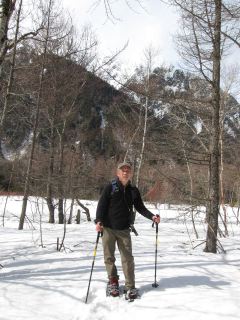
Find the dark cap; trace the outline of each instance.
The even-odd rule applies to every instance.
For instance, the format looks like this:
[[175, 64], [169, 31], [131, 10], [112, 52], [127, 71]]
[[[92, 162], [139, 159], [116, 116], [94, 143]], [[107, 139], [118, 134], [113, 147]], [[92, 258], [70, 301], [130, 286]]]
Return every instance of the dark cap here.
[[132, 168], [132, 167], [130, 163], [128, 162], [121, 162], [123, 163], [119, 163], [117, 167], [117, 169], [120, 169], [124, 167], [125, 166], [130, 168], [131, 170]]

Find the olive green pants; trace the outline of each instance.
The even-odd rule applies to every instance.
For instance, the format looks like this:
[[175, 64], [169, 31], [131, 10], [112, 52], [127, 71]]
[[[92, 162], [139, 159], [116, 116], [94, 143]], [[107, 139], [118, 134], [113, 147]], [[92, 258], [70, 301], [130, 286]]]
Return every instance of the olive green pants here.
[[125, 285], [126, 289], [136, 288], [135, 287], [134, 261], [132, 253], [132, 245], [130, 233], [130, 230], [114, 230], [105, 227], [103, 232], [102, 243], [103, 244], [104, 260], [107, 272], [109, 278], [114, 277], [118, 277], [117, 269], [115, 263], [116, 259], [115, 258], [115, 254], [116, 244], [117, 244], [121, 257], [122, 267], [125, 279]]

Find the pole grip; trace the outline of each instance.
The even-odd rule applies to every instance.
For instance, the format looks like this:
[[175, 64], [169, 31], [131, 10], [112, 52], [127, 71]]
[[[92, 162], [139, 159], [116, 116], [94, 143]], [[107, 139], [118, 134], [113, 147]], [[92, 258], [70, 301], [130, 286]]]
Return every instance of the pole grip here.
[[[157, 230], [156, 231], [158, 232], [158, 224], [153, 221], [152, 226], [153, 228], [155, 223], [156, 224], [156, 228]], [[156, 217], [159, 217], [158, 213], [157, 215], [156, 213]]]

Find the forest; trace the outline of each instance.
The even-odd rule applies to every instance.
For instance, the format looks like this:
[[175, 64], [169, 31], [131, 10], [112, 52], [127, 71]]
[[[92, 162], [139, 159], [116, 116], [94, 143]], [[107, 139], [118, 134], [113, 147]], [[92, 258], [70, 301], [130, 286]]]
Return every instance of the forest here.
[[[114, 176], [117, 163], [123, 160], [129, 160], [134, 166], [133, 183], [139, 187], [146, 201], [153, 203], [189, 204], [189, 214], [193, 214], [195, 207], [205, 206], [208, 225], [206, 252], [216, 252], [217, 234], [228, 235], [226, 205], [238, 207], [237, 222], [239, 223], [240, 197], [240, 110], [238, 101], [231, 93], [232, 87], [237, 85], [238, 70], [236, 66], [228, 70], [221, 69], [221, 62], [231, 46], [240, 47], [240, 31], [239, 27], [240, 7], [237, 1], [167, 1], [179, 10], [182, 27], [176, 39], [180, 55], [185, 59], [186, 69], [181, 70], [171, 66], [159, 65], [156, 50], [151, 46], [144, 51], [145, 62], [137, 68], [133, 74], [119, 76], [117, 70], [117, 59], [122, 50], [110, 57], [99, 57], [97, 37], [88, 25], [77, 33], [71, 19], [55, 0], [35, 1], [30, 9], [23, 0], [1, 0], [0, 39], [0, 186], [2, 195], [23, 195], [22, 210], [19, 222], [19, 230], [23, 229], [29, 196], [43, 197], [48, 205], [50, 223], [64, 223], [64, 201], [69, 198], [73, 203], [82, 199], [97, 199], [104, 185]], [[218, 219], [224, 222], [224, 230], [219, 230]], [[111, 4], [105, 0], [108, 9]]]

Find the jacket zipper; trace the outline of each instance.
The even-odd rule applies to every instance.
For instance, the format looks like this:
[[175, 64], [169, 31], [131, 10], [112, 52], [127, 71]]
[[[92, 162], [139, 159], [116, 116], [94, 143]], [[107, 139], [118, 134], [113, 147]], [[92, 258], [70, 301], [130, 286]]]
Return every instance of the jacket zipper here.
[[129, 207], [126, 197], [126, 191], [125, 193], [126, 189], [126, 186], [123, 187], [124, 195], [124, 201], [130, 214], [131, 214], [131, 209]]

